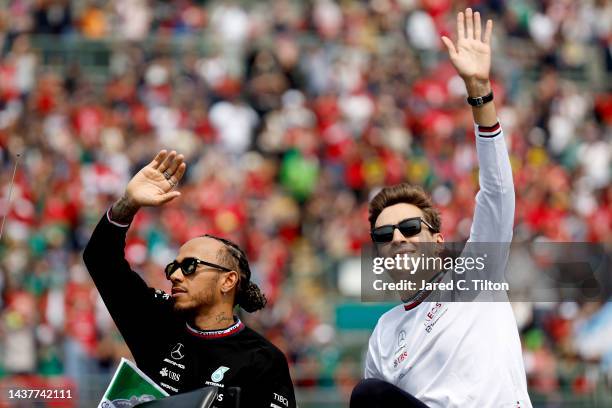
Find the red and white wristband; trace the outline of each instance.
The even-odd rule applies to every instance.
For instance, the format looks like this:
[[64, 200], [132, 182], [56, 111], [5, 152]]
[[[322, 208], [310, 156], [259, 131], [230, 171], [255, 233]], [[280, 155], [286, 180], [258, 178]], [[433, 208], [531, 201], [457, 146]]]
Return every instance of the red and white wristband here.
[[501, 126], [498, 121], [495, 125], [491, 126], [486, 126], [476, 125], [477, 129], [477, 135], [481, 137], [488, 138], [492, 138], [499, 135], [502, 131]]

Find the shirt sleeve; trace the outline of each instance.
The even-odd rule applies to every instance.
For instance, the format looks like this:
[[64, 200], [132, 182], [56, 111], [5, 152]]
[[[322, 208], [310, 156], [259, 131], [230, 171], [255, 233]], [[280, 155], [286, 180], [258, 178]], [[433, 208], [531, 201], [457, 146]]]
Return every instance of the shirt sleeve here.
[[380, 323], [378, 323], [370, 337], [368, 347], [367, 353], [365, 361], [364, 378], [375, 378], [384, 380], [381, 370], [379, 366], [379, 355], [378, 330]]
[[125, 257], [125, 239], [129, 225], [124, 225], [111, 221], [108, 210], [96, 227], [83, 253], [84, 262], [104, 302], [137, 362], [144, 357], [146, 352], [149, 348], [152, 334], [168, 323], [169, 314], [171, 307], [169, 296], [161, 291], [148, 287], [144, 280], [132, 269]]
[[[468, 241], [463, 249], [460, 257], [479, 259], [485, 264], [483, 268], [474, 267], [465, 269], [462, 273], [462, 279], [473, 280], [483, 280], [502, 283], [506, 281], [505, 273], [513, 231], [515, 200], [514, 186], [509, 156], [501, 126], [497, 124], [491, 127], [475, 126], [477, 155], [479, 164], [479, 190], [476, 196], [476, 205]], [[479, 299], [488, 299], [507, 300], [505, 291], [463, 290], [454, 292], [455, 300], [470, 301]]]
[[477, 155], [479, 164], [479, 191], [476, 196], [476, 206], [468, 242], [510, 242], [512, 238], [514, 218], [515, 197], [511, 166], [502, 128], [498, 122], [495, 126], [487, 127], [475, 125]]
[[264, 364], [257, 387], [263, 387], [261, 396], [263, 400], [261, 406], [276, 408], [297, 408], [293, 384], [291, 378], [287, 361], [283, 353], [279, 350], [275, 350], [272, 357]]

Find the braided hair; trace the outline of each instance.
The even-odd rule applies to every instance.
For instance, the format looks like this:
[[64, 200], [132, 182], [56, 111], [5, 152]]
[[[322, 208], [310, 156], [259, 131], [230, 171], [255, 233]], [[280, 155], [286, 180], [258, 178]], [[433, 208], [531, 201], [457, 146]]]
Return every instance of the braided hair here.
[[231, 268], [235, 270], [239, 273], [239, 278], [234, 304], [238, 304], [242, 309], [250, 313], [264, 308], [267, 303], [267, 299], [258, 286], [250, 280], [251, 276], [251, 272], [246, 255], [242, 249], [235, 243], [227, 239], [208, 234], [202, 236], [214, 239], [224, 244], [223, 249], [218, 253], [219, 261]]

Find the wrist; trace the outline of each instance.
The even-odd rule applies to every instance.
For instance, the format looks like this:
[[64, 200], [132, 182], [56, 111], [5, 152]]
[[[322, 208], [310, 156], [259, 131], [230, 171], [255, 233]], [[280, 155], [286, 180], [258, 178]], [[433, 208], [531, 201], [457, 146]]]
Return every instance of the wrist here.
[[486, 95], [490, 93], [492, 89], [490, 81], [488, 79], [484, 80], [474, 79], [464, 79], [465, 84], [467, 92], [469, 97], [480, 97]]
[[137, 204], [126, 194], [113, 204], [110, 211], [110, 217], [113, 219], [111, 220], [119, 223], [128, 224], [132, 221], [140, 206]]

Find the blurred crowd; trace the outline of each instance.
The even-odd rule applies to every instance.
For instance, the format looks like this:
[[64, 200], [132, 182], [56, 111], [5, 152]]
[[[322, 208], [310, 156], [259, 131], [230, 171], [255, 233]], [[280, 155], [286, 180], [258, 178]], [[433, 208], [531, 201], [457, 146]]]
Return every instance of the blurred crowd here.
[[[185, 240], [205, 232], [226, 236], [241, 244], [248, 253], [255, 278], [267, 295], [271, 306], [246, 320], [286, 352], [299, 388], [336, 386], [345, 392], [360, 378], [361, 355], [345, 353], [333, 322], [334, 303], [356, 297], [339, 286], [339, 271], [359, 256], [361, 245], [368, 242], [367, 201], [382, 186], [406, 181], [426, 187], [442, 214], [442, 231], [448, 242], [467, 239], [478, 183], [472, 119], [463, 84], [449, 63], [439, 36], [454, 34], [455, 12], [469, 5], [494, 20], [493, 83], [496, 103], [509, 146], [516, 187], [515, 239], [612, 243], [611, 181], [612, 91], [607, 80], [612, 74], [612, 2], [607, 0], [489, 1], [412, 0], [214, 1], [101, 0], [80, 2], [65, 0], [3, 0], [0, 13], [0, 215], [8, 214], [0, 246], [0, 377], [26, 373], [86, 379], [86, 373], [107, 372], [126, 350], [85, 269], [80, 255], [93, 228], [106, 209], [121, 194], [129, 178], [163, 147], [184, 153], [189, 167], [180, 187], [181, 198], [162, 208], [142, 210], [131, 226], [125, 256], [152, 286], [168, 289], [162, 270]], [[609, 303], [517, 304], [531, 391], [542, 393], [591, 393], [612, 377], [612, 311]], [[43, 34], [58, 42], [77, 37], [105, 42], [112, 52], [105, 82], [93, 82], [84, 67], [68, 63], [61, 73], [46, 67], [34, 40]], [[206, 53], [188, 49], [177, 58], [172, 45], [184, 38], [206, 45]], [[10, 206], [7, 201], [15, 161], [19, 160]]]

